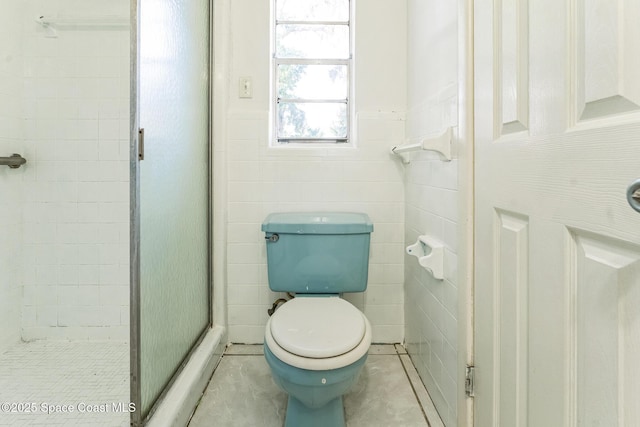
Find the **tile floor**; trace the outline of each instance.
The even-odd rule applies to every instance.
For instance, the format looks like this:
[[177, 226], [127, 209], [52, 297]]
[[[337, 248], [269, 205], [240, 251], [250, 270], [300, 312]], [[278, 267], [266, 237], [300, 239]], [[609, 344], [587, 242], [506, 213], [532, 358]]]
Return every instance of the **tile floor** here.
[[[115, 411], [111, 403], [127, 403], [129, 394], [129, 344], [119, 342], [60, 342], [40, 341], [17, 345], [0, 356], [0, 403], [36, 404], [38, 411], [30, 413], [0, 412], [0, 426], [98, 426], [111, 427], [128, 426], [129, 414]], [[190, 422], [189, 427], [219, 426], [248, 427], [266, 426], [282, 427], [286, 410], [286, 396], [272, 381], [271, 374], [262, 354], [262, 346], [233, 345], [228, 347], [208, 386], [206, 391]], [[346, 418], [348, 427], [419, 426], [444, 427], [409, 357], [400, 345], [373, 345], [357, 386], [345, 397]], [[43, 404], [56, 405], [72, 405], [74, 413], [43, 413]], [[108, 409], [103, 413], [79, 412], [79, 408], [106, 405]]]
[[[286, 409], [286, 396], [272, 381], [269, 368], [262, 354], [262, 346], [248, 345], [233, 345], [228, 347], [209, 384], [190, 422], [188, 427], [203, 427], [207, 426], [232, 427], [279, 427], [283, 426]], [[444, 427], [409, 357], [401, 345], [373, 345], [358, 383], [344, 399], [347, 425], [351, 427], [416, 427], [421, 426]]]
[[[37, 341], [17, 345], [0, 355], [0, 426], [93, 426], [116, 427], [129, 425], [129, 413], [117, 412], [111, 404], [129, 404], [129, 344], [122, 342], [67, 342]], [[68, 405], [74, 408], [72, 413], [61, 412], [48, 414], [42, 411], [49, 405]], [[105, 412], [88, 412], [94, 408], [100, 410], [101, 406]], [[16, 404], [8, 412], [6, 403]], [[35, 403], [34, 412], [25, 412]]]

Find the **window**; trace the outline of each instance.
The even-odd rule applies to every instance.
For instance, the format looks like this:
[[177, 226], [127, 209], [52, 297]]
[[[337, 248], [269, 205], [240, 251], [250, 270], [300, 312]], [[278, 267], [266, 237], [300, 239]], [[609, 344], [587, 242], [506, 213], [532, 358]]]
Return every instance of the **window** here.
[[274, 0], [273, 63], [273, 114], [274, 138], [277, 144], [324, 142], [342, 143], [349, 141], [351, 51], [350, 0]]

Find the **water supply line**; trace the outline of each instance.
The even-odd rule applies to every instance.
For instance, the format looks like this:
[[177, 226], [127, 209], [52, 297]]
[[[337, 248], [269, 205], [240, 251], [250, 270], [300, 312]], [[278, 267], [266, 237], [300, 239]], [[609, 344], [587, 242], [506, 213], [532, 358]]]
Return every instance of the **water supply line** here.
[[282, 298], [278, 298], [273, 304], [271, 308], [267, 310], [269, 316], [272, 316], [278, 307], [283, 304], [296, 297], [295, 296], [292, 292], [287, 292], [288, 299]]

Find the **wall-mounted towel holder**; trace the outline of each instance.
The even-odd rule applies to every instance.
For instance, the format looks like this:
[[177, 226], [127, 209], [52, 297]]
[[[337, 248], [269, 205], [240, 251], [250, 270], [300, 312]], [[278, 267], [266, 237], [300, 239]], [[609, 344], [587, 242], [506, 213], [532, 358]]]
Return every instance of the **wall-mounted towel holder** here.
[[452, 159], [451, 147], [452, 133], [452, 129], [449, 127], [439, 136], [431, 138], [424, 138], [419, 142], [413, 142], [410, 140], [405, 144], [397, 146], [391, 147], [391, 153], [400, 157], [405, 165], [406, 164], [410, 163], [410, 158], [406, 153], [423, 150], [430, 151], [434, 151], [440, 154], [441, 159], [445, 161], [451, 161]]
[[73, 17], [54, 17], [42, 15], [36, 18], [35, 22], [42, 26], [45, 30], [45, 37], [52, 38], [58, 37], [57, 30], [63, 27], [67, 28], [82, 29], [125, 29], [130, 28], [130, 18], [127, 16], [99, 16], [83, 17], [79, 16]]
[[444, 277], [444, 246], [442, 242], [430, 236], [425, 235], [421, 235], [415, 243], [406, 248], [407, 253], [418, 258], [418, 263], [424, 268], [432, 274], [435, 279], [442, 280]]
[[19, 167], [27, 162], [20, 154], [12, 154], [11, 156], [7, 157], [0, 157], [0, 165], [4, 165], [8, 166], [13, 169], [19, 168]]

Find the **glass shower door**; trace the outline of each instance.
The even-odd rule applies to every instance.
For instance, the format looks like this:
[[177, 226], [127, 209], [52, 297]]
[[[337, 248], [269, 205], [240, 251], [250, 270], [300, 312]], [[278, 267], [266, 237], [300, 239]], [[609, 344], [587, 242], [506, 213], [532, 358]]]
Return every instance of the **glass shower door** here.
[[[142, 422], [210, 323], [209, 223], [209, 157], [209, 119], [210, 9], [209, 0], [185, 0], [168, 2], [160, 0], [134, 0], [138, 18], [136, 80], [132, 87], [136, 114], [132, 131], [132, 160], [132, 398], [137, 407], [133, 417], [134, 426]], [[144, 133], [136, 136], [137, 128], [144, 128]]]

